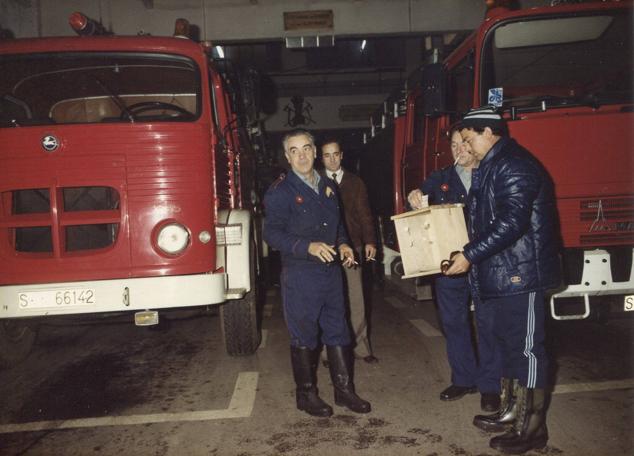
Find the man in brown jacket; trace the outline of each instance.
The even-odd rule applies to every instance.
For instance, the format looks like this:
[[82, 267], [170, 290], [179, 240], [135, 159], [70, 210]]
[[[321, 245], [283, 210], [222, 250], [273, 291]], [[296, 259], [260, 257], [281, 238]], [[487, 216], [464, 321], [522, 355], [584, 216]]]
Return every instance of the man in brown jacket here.
[[[358, 176], [345, 170], [341, 166], [343, 153], [337, 140], [328, 138], [321, 147], [326, 176], [336, 182], [341, 198], [344, 211], [344, 218], [351, 245], [361, 261], [365, 257], [365, 261], [375, 261], [376, 251], [376, 238], [372, 216], [368, 201], [366, 186]], [[356, 345], [354, 349], [354, 356], [368, 363], [375, 363], [379, 360], [374, 356], [368, 339], [361, 267], [344, 268], [345, 273], [350, 311], [350, 321], [355, 337]]]

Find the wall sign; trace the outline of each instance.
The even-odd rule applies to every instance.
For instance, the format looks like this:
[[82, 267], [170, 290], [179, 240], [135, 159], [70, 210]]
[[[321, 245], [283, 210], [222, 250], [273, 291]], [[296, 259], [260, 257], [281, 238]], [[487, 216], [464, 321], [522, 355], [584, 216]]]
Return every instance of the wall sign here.
[[322, 30], [326, 29], [330, 30], [333, 28], [334, 20], [334, 14], [332, 10], [311, 10], [305, 11], [284, 12], [284, 31], [307, 30]]

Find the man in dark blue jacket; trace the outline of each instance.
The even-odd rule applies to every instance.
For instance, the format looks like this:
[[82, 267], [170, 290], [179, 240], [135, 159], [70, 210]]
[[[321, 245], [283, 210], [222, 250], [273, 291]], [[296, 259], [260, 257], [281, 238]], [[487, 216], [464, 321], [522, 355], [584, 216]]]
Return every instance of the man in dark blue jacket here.
[[471, 269], [471, 286], [485, 304], [495, 307], [494, 330], [502, 346], [503, 361], [502, 406], [497, 414], [474, 417], [474, 424], [484, 430], [494, 432], [507, 432], [490, 440], [490, 447], [516, 455], [545, 446], [548, 439], [545, 417], [545, 389], [547, 373], [547, 359], [544, 347], [544, 291], [560, 285], [559, 245], [556, 227], [556, 208], [553, 185], [545, 169], [532, 155], [513, 140], [505, 136], [506, 125], [494, 108], [486, 107], [469, 112], [463, 119], [461, 133], [464, 141], [470, 145], [472, 152], [481, 162], [472, 177], [473, 200], [470, 206], [470, 241], [446, 273], [450, 275], [461, 274]]
[[282, 260], [281, 287], [284, 313], [290, 336], [292, 368], [296, 385], [296, 398], [297, 408], [315, 416], [331, 416], [333, 409], [319, 397], [316, 386], [319, 338], [326, 346], [331, 377], [335, 391], [335, 403], [358, 413], [368, 413], [372, 406], [356, 395], [352, 380], [352, 358], [351, 340], [346, 319], [341, 266], [337, 258], [337, 252], [344, 266], [350, 267], [355, 263], [353, 250], [348, 244], [348, 239], [342, 222], [336, 185], [329, 179], [320, 177], [313, 167], [316, 154], [316, 149], [313, 136], [306, 130], [296, 130], [284, 136], [283, 143], [286, 158], [291, 166], [291, 170], [271, 185], [264, 198], [265, 214], [263, 237], [270, 246], [280, 251]]
[[[446, 341], [447, 356], [451, 370], [451, 385], [440, 393], [440, 399], [444, 401], [452, 401], [479, 390], [481, 394], [481, 410], [488, 412], [498, 411], [500, 403], [500, 378], [501, 374], [500, 355], [492, 329], [493, 317], [491, 306], [483, 306], [479, 301], [475, 306], [475, 318], [478, 337], [476, 362], [469, 312], [472, 298], [467, 274], [451, 277], [440, 275], [434, 279], [435, 298]], [[413, 209], [423, 208], [422, 195], [427, 195], [429, 204], [448, 204], [461, 203], [467, 205], [472, 173], [477, 161], [464, 144], [459, 130], [455, 128], [450, 131], [450, 147], [455, 164], [434, 172], [422, 183], [420, 188], [409, 193], [408, 202]]]

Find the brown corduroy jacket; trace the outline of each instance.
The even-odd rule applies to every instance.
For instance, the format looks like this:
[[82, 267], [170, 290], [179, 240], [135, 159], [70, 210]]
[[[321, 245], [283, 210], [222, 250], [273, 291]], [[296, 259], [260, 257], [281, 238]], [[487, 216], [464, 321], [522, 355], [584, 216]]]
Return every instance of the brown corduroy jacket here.
[[338, 186], [344, 211], [344, 216], [347, 230], [353, 249], [363, 248], [367, 244], [371, 244], [376, 246], [376, 236], [374, 223], [369, 205], [366, 187], [361, 178], [350, 172], [344, 169], [342, 179]]

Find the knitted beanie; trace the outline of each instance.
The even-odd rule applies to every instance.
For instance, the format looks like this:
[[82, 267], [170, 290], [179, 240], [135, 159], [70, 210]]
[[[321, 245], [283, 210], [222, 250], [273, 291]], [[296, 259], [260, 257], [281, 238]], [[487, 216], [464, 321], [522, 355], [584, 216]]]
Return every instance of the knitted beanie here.
[[464, 117], [461, 123], [461, 126], [468, 129], [473, 128], [483, 128], [488, 127], [492, 129], [496, 128], [503, 129], [505, 125], [504, 121], [494, 106], [484, 106], [482, 107], [470, 110]]

